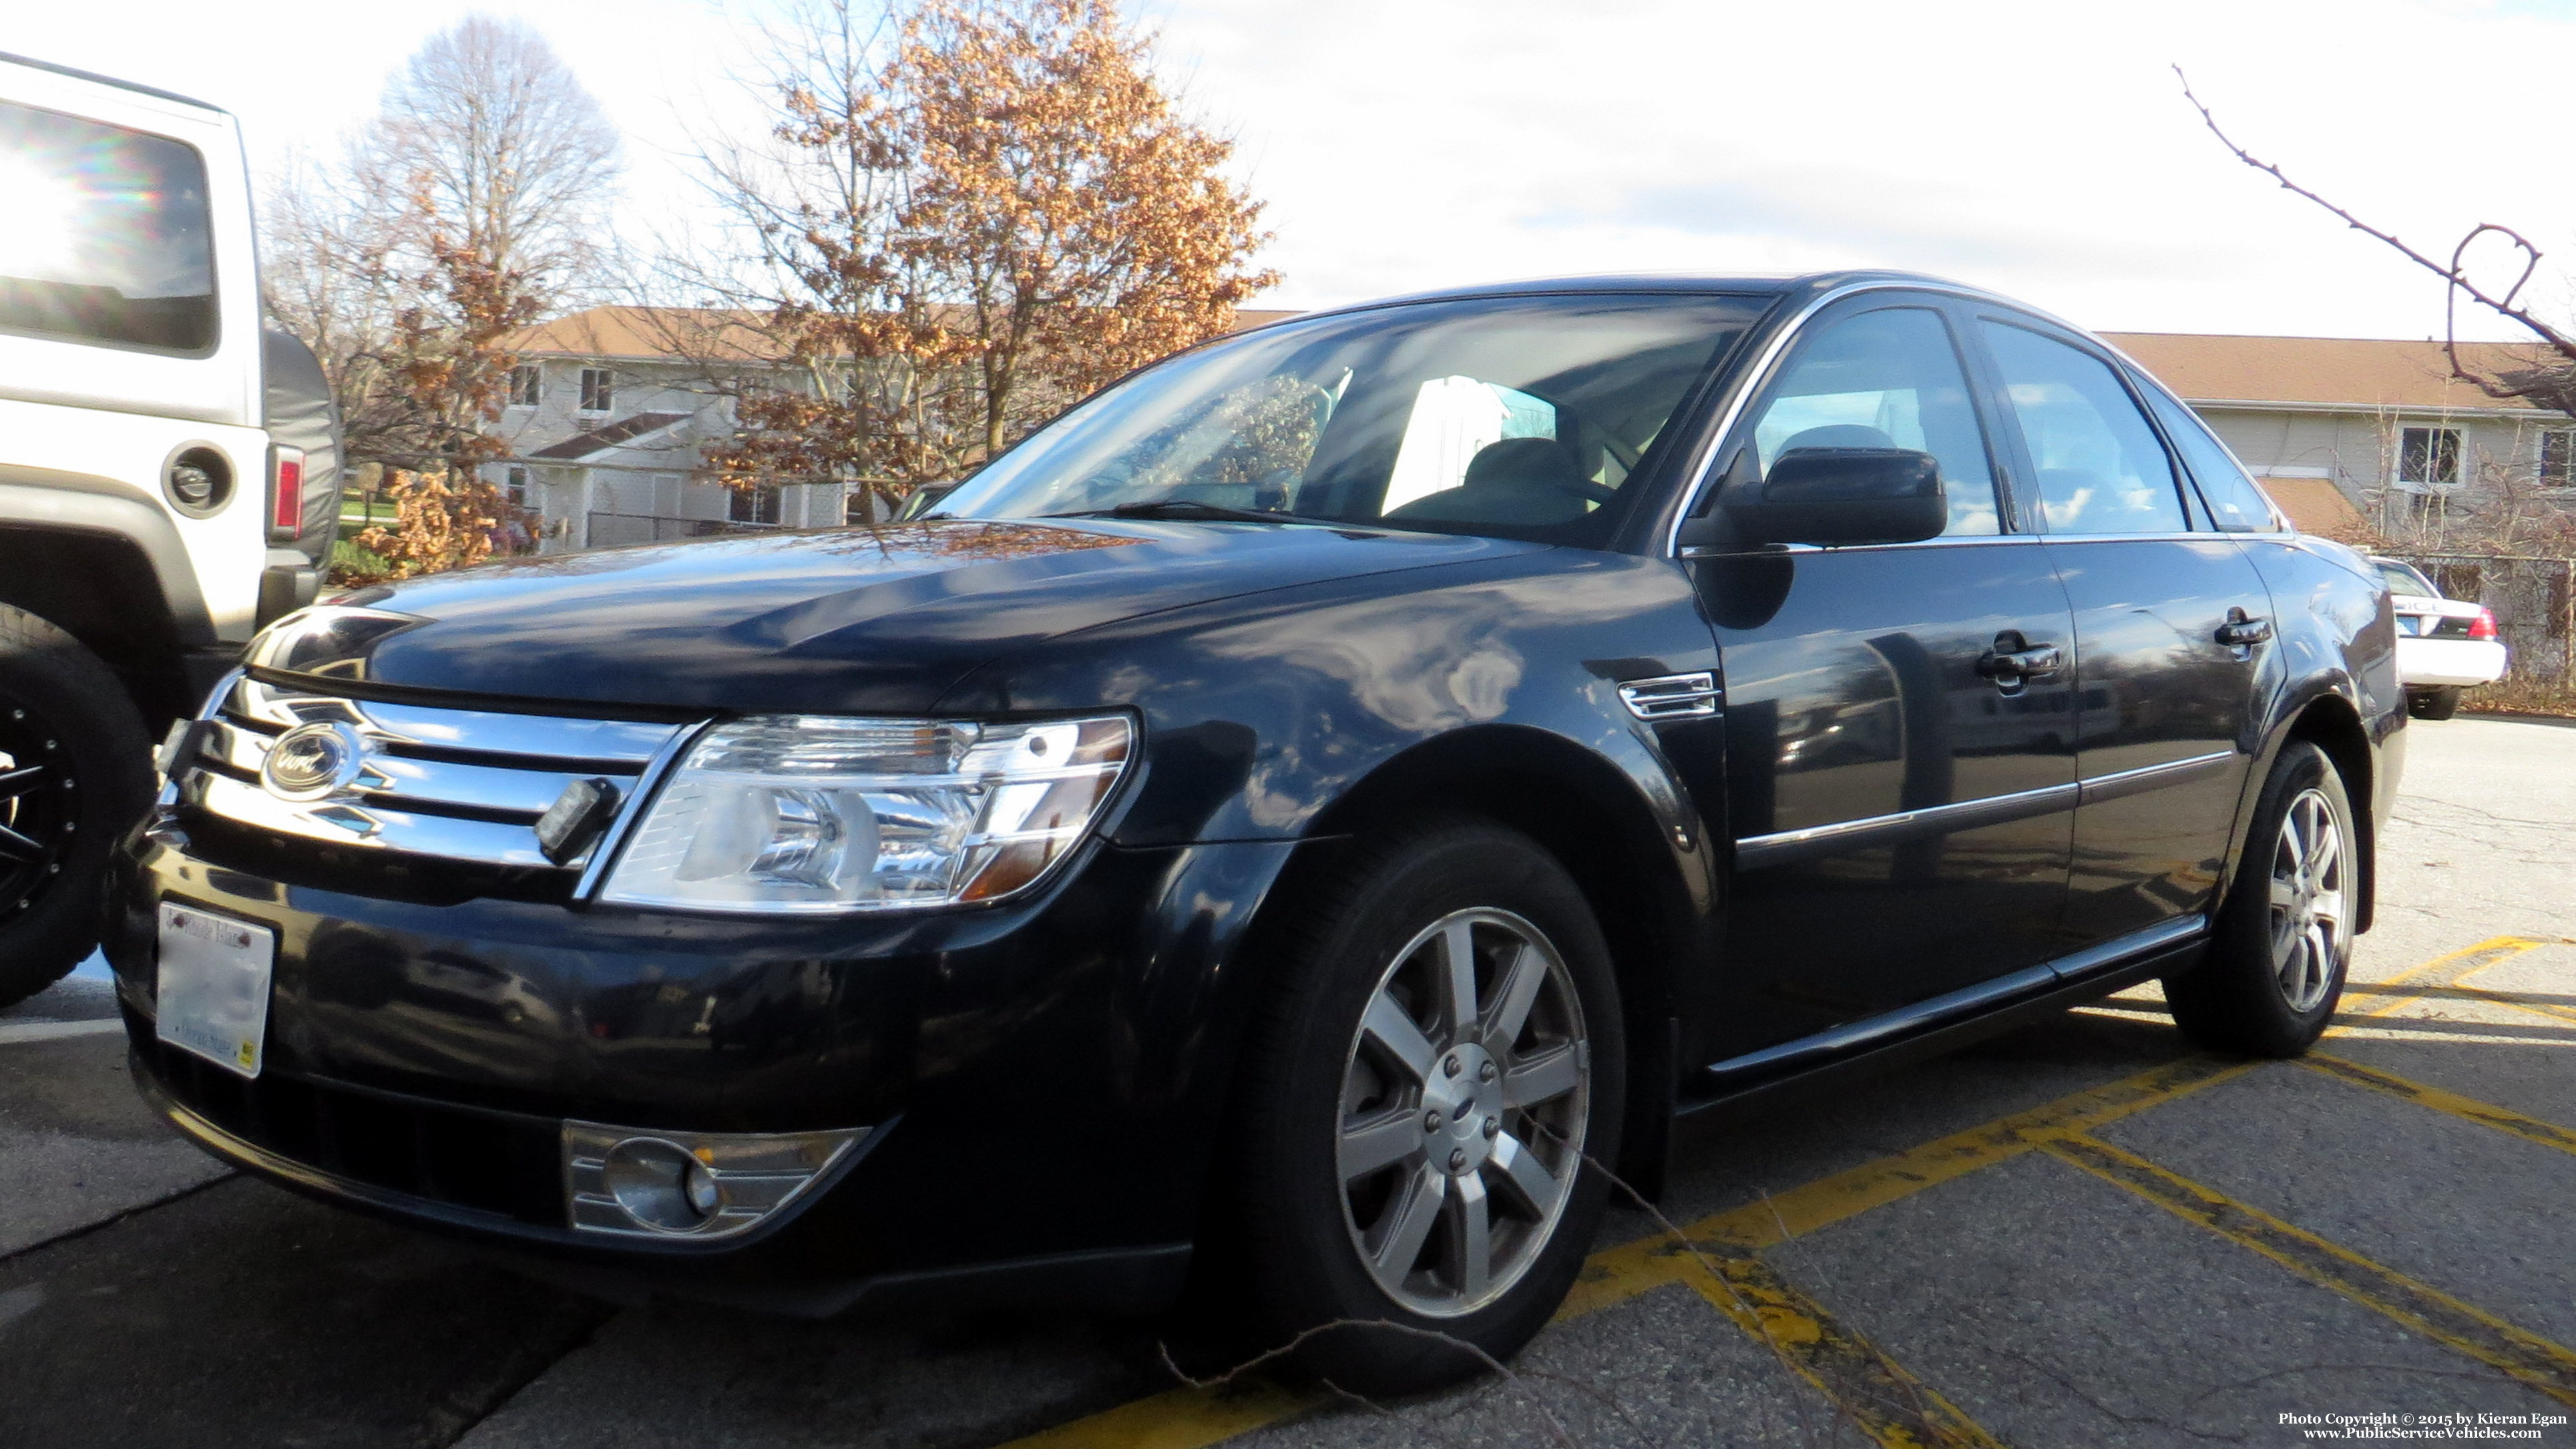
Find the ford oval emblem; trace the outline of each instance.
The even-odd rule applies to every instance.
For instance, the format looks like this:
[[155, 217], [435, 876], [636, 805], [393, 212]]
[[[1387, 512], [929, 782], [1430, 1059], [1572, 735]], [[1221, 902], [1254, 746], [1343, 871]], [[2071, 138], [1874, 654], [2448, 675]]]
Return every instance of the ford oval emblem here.
[[363, 765], [364, 745], [354, 728], [342, 723], [326, 722], [303, 725], [281, 735], [270, 748], [261, 770], [262, 784], [271, 795], [293, 803], [321, 800], [353, 782]]

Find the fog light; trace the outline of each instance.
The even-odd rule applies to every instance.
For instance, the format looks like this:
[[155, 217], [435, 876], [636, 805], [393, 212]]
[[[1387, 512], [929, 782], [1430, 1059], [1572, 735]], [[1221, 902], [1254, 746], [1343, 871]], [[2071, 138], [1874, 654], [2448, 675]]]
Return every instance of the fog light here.
[[561, 1138], [570, 1226], [580, 1231], [631, 1236], [721, 1238], [745, 1232], [782, 1209], [823, 1178], [868, 1133], [866, 1128], [792, 1134], [719, 1134], [658, 1131], [567, 1120]]

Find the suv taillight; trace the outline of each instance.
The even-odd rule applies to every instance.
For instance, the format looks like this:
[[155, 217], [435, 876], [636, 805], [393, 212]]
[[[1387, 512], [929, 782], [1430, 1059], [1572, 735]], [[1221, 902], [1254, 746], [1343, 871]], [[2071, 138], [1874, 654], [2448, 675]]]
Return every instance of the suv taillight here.
[[2468, 638], [2475, 640], [2493, 640], [2499, 637], [2498, 621], [2492, 610], [2482, 606], [2468, 628]]
[[300, 534], [303, 523], [303, 493], [305, 454], [302, 449], [273, 444], [270, 450], [270, 507], [268, 531], [272, 541], [292, 541]]

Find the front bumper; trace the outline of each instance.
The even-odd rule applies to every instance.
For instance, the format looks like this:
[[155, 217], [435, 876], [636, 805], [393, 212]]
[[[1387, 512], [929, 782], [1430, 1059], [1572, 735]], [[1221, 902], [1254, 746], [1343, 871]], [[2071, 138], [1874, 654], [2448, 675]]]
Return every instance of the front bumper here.
[[[309, 1194], [502, 1246], [615, 1285], [818, 1313], [903, 1284], [977, 1282], [1008, 1298], [1015, 1278], [1045, 1295], [1145, 1305], [1176, 1291], [1208, 1169], [1237, 1009], [1221, 968], [1292, 847], [1284, 841], [1123, 850], [1096, 844], [1040, 896], [1002, 908], [825, 921], [744, 920], [506, 900], [398, 901], [244, 866], [165, 821], [135, 838], [120, 860], [108, 943], [144, 1092], [180, 1131], [223, 1158]], [[814, 1189], [742, 1237], [725, 1240], [606, 1238], [568, 1225], [560, 1136], [566, 1118], [670, 1131], [767, 1132], [873, 1127]], [[262, 1076], [251, 1082], [156, 1041], [153, 920], [164, 897], [271, 927], [279, 939]]]
[[2401, 686], [2412, 687], [2485, 685], [2503, 678], [2508, 668], [2507, 648], [2501, 641], [2399, 637], [2397, 644], [2397, 666]]

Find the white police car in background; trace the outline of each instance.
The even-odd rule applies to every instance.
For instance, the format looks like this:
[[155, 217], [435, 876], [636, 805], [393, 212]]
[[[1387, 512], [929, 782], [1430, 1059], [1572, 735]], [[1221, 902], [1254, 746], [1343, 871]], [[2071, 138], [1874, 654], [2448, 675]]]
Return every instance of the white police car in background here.
[[2407, 694], [2410, 713], [2421, 719], [2444, 720], [2456, 714], [2463, 688], [2496, 682], [2505, 676], [2510, 661], [2493, 611], [2480, 604], [2443, 598], [2438, 588], [2417, 569], [2401, 560], [2375, 556], [2372, 560], [2392, 592], [2398, 632], [2397, 661], [2400, 681]]

